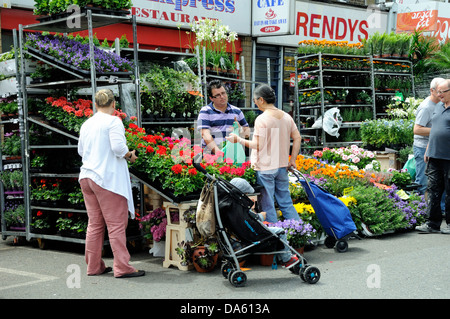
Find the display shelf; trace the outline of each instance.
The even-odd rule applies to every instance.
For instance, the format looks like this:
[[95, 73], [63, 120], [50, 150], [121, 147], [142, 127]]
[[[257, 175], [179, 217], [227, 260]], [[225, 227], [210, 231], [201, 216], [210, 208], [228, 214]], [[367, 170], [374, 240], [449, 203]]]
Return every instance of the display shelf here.
[[[335, 107], [341, 110], [355, 108], [371, 109], [372, 120], [386, 113], [377, 111], [377, 96], [395, 96], [395, 92], [376, 91], [375, 82], [379, 82], [378, 77], [399, 77], [407, 79], [412, 83], [411, 88], [412, 96], [414, 91], [412, 65], [410, 61], [391, 59], [375, 59], [371, 56], [360, 56], [318, 53], [295, 57], [296, 66], [295, 81], [295, 114], [294, 118], [303, 136], [309, 138], [314, 141], [316, 147], [345, 146], [353, 142], [336, 142], [321, 129], [306, 128], [303, 123], [304, 119], [309, 118], [317, 119], [329, 109]], [[330, 101], [329, 96], [325, 97], [325, 92], [331, 92], [335, 94], [337, 90], [345, 90], [348, 95], [345, 102], [341, 103]], [[358, 93], [363, 91], [371, 97], [372, 103], [355, 103], [355, 97]], [[299, 96], [318, 94], [315, 98], [315, 103], [302, 104]], [[355, 121], [351, 123], [342, 122], [341, 129], [358, 129], [361, 122]], [[313, 84], [309, 87], [300, 87], [300, 83], [303, 79], [310, 80], [313, 76], [315, 81], [304, 81]], [[378, 69], [373, 68], [376, 63]], [[386, 69], [382, 68], [386, 63]], [[354, 141], [355, 145], [360, 142]], [[298, 80], [301, 74], [302, 79]]]
[[74, 140], [78, 141], [78, 137], [68, 132], [55, 127], [52, 125], [46, 120], [42, 118], [34, 116], [28, 116], [28, 121], [39, 125], [47, 129], [52, 131], [70, 138]]
[[[26, 237], [27, 227], [19, 230], [8, 229], [4, 215], [7, 202], [11, 202], [18, 205], [22, 204], [26, 206], [26, 199], [25, 194], [26, 186], [22, 191], [12, 190], [5, 190], [3, 183], [0, 181], [0, 231], [4, 240], [9, 236], [18, 237]], [[16, 53], [14, 60], [10, 62], [15, 65], [15, 75], [14, 79], [18, 85], [13, 95], [17, 96], [18, 110], [18, 115], [1, 122], [0, 123], [2, 127], [1, 134], [3, 134], [5, 126], [14, 128], [19, 131], [21, 139], [21, 154], [24, 154], [24, 140], [23, 123], [22, 100], [20, 99], [21, 93], [21, 79], [18, 72], [19, 68], [19, 58]], [[20, 170], [24, 172], [24, 156], [19, 156], [14, 159], [9, 159], [5, 156], [10, 154], [2, 154], [2, 149], [0, 146], [0, 174], [7, 170], [12, 171]], [[28, 215], [25, 213], [25, 225], [28, 226]], [[27, 185], [26, 182], [25, 174], [23, 174], [23, 185]], [[23, 64], [22, 69], [24, 70], [28, 70]], [[14, 38], [14, 44], [17, 44], [15, 36]], [[14, 35], [17, 35], [14, 30]]]
[[163, 198], [172, 203], [181, 203], [196, 200], [198, 200], [200, 196], [200, 192], [186, 195], [184, 196], [178, 196], [174, 195], [174, 193], [169, 190], [161, 188], [161, 182], [154, 182], [150, 181], [147, 175], [137, 170], [130, 166], [129, 170], [131, 175], [138, 180], [163, 197]]
[[[180, 61], [192, 57], [196, 57], [196, 54], [192, 53], [185, 52], [181, 52], [167, 51], [157, 50], [139, 49], [138, 52], [139, 59], [144, 61], [148, 60], [153, 61], [167, 61], [171, 63], [175, 61]], [[121, 56], [131, 58], [133, 57], [133, 50], [129, 48], [120, 48]]]
[[[90, 54], [90, 70], [81, 70], [66, 64], [33, 48], [25, 48], [24, 31], [47, 31], [63, 33], [70, 33], [78, 31], [87, 30], [89, 34], [89, 49], [90, 53], [94, 52], [93, 35], [93, 29], [122, 22], [131, 22], [133, 26], [133, 43], [137, 45], [136, 19], [134, 15], [130, 17], [119, 15], [95, 13], [93, 9], [87, 8], [81, 13], [59, 18], [52, 18], [48, 21], [26, 26], [19, 25], [19, 35], [14, 29], [14, 39], [20, 51], [20, 62], [23, 66], [23, 57], [25, 53], [45, 64], [56, 68], [67, 74], [67, 79], [30, 84], [27, 80], [28, 73], [22, 72], [18, 75], [20, 82], [19, 96], [23, 102], [23, 127], [24, 137], [23, 141], [24, 167], [26, 185], [31, 185], [32, 179], [39, 178], [64, 180], [68, 186], [69, 179], [78, 178], [79, 172], [69, 169], [66, 164], [46, 168], [44, 172], [33, 172], [30, 166], [32, 152], [39, 151], [49, 155], [49, 152], [61, 152], [70, 156], [68, 152], [77, 149], [78, 134], [67, 130], [59, 124], [28, 113], [28, 96], [36, 93], [46, 92], [50, 89], [64, 89], [68, 90], [74, 88], [91, 88], [92, 99], [93, 101], [98, 86], [119, 86], [119, 92], [122, 93], [121, 85], [131, 83], [135, 85], [135, 92], [139, 96], [139, 82], [132, 78], [138, 78], [137, 64], [133, 70], [128, 72], [100, 73], [95, 70], [93, 54]], [[28, 241], [35, 238], [40, 240], [40, 246], [43, 239], [81, 243], [85, 242], [85, 238], [75, 238], [59, 234], [54, 235], [33, 229], [30, 224], [36, 211], [44, 211], [50, 214], [65, 213], [75, 213], [77, 217], [86, 216], [86, 210], [73, 205], [68, 202], [49, 201], [43, 202], [31, 201], [31, 191], [28, 186], [24, 191], [27, 221], [25, 235]], [[31, 145], [30, 140], [30, 124], [36, 124], [46, 132], [56, 133], [62, 140], [56, 139], [56, 144], [48, 143], [43, 140], [37, 145]], [[75, 27], [68, 22], [79, 19], [80, 25]], [[136, 57], [136, 49], [134, 45], [133, 53]], [[130, 236], [126, 236], [129, 241]]]

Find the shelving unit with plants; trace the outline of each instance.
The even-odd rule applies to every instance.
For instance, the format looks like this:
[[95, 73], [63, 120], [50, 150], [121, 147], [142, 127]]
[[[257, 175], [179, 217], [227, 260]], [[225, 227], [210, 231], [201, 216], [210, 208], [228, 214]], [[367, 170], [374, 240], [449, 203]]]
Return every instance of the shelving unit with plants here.
[[413, 69], [412, 62], [408, 60], [395, 59], [389, 58], [372, 58], [373, 75], [376, 116], [378, 118], [387, 116], [386, 110], [386, 106], [392, 102], [392, 98], [397, 94], [401, 94], [403, 98], [415, 96], [414, 81]]
[[[4, 141], [0, 150], [0, 175], [1, 221], [1, 228], [2, 238], [5, 239], [9, 236], [21, 237], [25, 237], [25, 227], [26, 221], [24, 197], [24, 178], [22, 169], [21, 144], [20, 137], [15, 131], [11, 136], [6, 136]], [[1, 121], [0, 124], [6, 128], [10, 129], [11, 123], [14, 127], [19, 125], [9, 120], [7, 122]]]
[[[20, 83], [18, 58], [15, 49], [1, 55], [0, 60], [0, 90], [3, 94], [0, 98], [0, 111], [1, 115], [0, 124], [0, 205], [0, 231], [4, 240], [9, 236], [14, 236], [15, 241], [18, 237], [25, 237], [26, 233], [25, 226], [27, 222], [27, 217], [25, 213], [23, 161], [22, 153], [23, 147], [23, 138], [21, 105], [20, 92], [16, 83]], [[24, 66], [28, 71], [32, 70], [34, 67], [27, 58]]]
[[[318, 53], [306, 55], [296, 57], [296, 106], [295, 119], [304, 139], [304, 143], [312, 147], [327, 147], [342, 146], [361, 143], [358, 133], [358, 129], [362, 121], [374, 118], [374, 112], [372, 74], [370, 57], [358, 55], [348, 55], [325, 53]], [[331, 108], [338, 108], [343, 121], [339, 131], [339, 139], [326, 133], [321, 126], [316, 128], [312, 125]]]
[[368, 39], [364, 40], [362, 44], [367, 54], [370, 55], [372, 63], [372, 70], [375, 94], [374, 95], [375, 105], [376, 109], [375, 114], [377, 118], [386, 116], [386, 106], [390, 104], [393, 96], [397, 93], [402, 93], [403, 97], [415, 97], [414, 87], [413, 64], [410, 60], [410, 52], [412, 48], [412, 35], [404, 33], [403, 34], [374, 32]]
[[[37, 238], [41, 247], [46, 239], [83, 243], [87, 224], [87, 216], [78, 182], [78, 176], [81, 160], [77, 152], [78, 132], [83, 122], [96, 111], [92, 103], [98, 86], [116, 86], [121, 94], [123, 85], [134, 85], [135, 93], [139, 91], [138, 70], [132, 62], [113, 53], [105, 51], [94, 44], [93, 29], [121, 22], [132, 22], [134, 39], [132, 43], [137, 43], [136, 34], [136, 19], [133, 15], [131, 19], [121, 13], [107, 12], [98, 13], [95, 9], [87, 7], [77, 14], [79, 26], [70, 24], [67, 16], [50, 16], [33, 25], [19, 26], [18, 42], [21, 55], [27, 54], [40, 62], [40, 67], [33, 72], [20, 72], [24, 119], [24, 179], [29, 186], [24, 190], [25, 208], [27, 218], [26, 233], [27, 240]], [[88, 29], [89, 35], [87, 42], [77, 37], [61, 35], [76, 32]], [[129, 236], [128, 240], [140, 237], [139, 231]], [[117, 115], [124, 119], [127, 115], [117, 110]], [[33, 89], [42, 89], [40, 94], [33, 93]], [[33, 74], [33, 82], [26, 80]], [[82, 90], [89, 93], [80, 96]], [[137, 57], [137, 49], [132, 52]], [[139, 93], [135, 99], [139, 103]], [[49, 31], [57, 33], [50, 36]], [[51, 42], [52, 50], [48, 49]]]

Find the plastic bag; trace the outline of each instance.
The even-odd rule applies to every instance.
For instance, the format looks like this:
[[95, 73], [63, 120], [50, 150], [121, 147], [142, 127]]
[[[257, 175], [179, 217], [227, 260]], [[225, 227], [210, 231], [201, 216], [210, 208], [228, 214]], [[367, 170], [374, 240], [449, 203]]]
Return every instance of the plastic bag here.
[[322, 128], [322, 116], [321, 116], [318, 118], [317, 119], [311, 127], [312, 128], [318, 129]]
[[[234, 165], [235, 164], [240, 165], [245, 162], [246, 154], [245, 156], [245, 151], [243, 147], [240, 143], [236, 143], [226, 142], [226, 144], [222, 151], [224, 154], [224, 159], [228, 158], [232, 160]], [[235, 135], [239, 135], [239, 126], [237, 122], [233, 122], [233, 132]]]
[[342, 123], [342, 118], [340, 114], [340, 112], [338, 108], [332, 108], [330, 109], [324, 113], [323, 122], [323, 130], [327, 133], [332, 136], [339, 137], [340, 134], [338, 132]]
[[416, 162], [414, 156], [410, 156], [404, 166], [403, 169], [407, 169], [407, 170], [411, 177], [413, 181], [414, 181], [416, 173]]
[[196, 226], [201, 235], [205, 237], [211, 237], [215, 232], [215, 227], [216, 223], [215, 218], [215, 211], [214, 192], [213, 183], [206, 183], [203, 188], [201, 192], [200, 197], [198, 201], [196, 213]]

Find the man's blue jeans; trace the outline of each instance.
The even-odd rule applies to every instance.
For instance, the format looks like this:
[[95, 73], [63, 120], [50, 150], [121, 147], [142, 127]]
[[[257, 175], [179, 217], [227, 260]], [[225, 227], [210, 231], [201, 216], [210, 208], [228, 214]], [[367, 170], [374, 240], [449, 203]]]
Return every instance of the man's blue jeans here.
[[289, 189], [289, 179], [286, 167], [281, 167], [283, 168], [265, 171], [256, 171], [257, 183], [264, 187], [261, 191], [258, 200], [260, 210], [266, 212], [266, 220], [271, 223], [277, 223], [277, 216], [275, 208], [274, 197], [285, 219], [294, 219], [299, 220], [300, 218], [295, 208], [294, 209]]
[[417, 190], [421, 193], [420, 194], [424, 195], [427, 187], [427, 177], [425, 174], [426, 164], [424, 161], [424, 156], [426, 149], [427, 148], [416, 147], [418, 146], [413, 146], [414, 155], [416, 166], [416, 174], [415, 183], [421, 185], [419, 189]]

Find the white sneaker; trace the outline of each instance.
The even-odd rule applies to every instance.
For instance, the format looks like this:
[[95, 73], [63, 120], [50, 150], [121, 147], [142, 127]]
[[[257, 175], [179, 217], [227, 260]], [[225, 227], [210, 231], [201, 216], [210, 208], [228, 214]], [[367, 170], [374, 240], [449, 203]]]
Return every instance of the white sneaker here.
[[441, 228], [441, 233], [444, 234], [450, 234], [450, 225], [447, 224], [446, 226]]
[[428, 223], [424, 223], [424, 224], [415, 227], [415, 230], [426, 233], [439, 233], [440, 231], [440, 229], [435, 229], [429, 226]]

